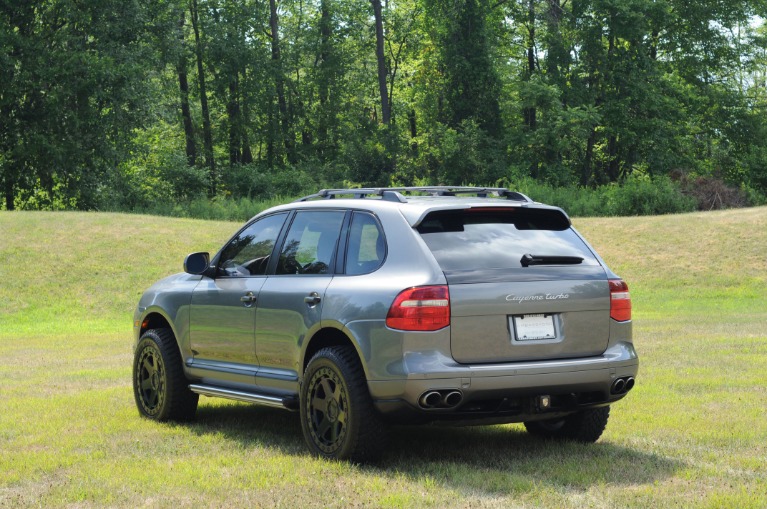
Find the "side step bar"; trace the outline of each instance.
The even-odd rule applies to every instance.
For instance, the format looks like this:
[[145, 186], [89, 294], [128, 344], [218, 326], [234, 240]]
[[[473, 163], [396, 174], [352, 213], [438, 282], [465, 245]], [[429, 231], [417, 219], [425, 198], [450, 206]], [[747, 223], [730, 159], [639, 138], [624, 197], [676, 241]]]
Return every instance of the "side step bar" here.
[[204, 396], [217, 397], [258, 404], [267, 406], [292, 410], [298, 410], [298, 400], [296, 396], [287, 396], [283, 397], [256, 393], [213, 386], [197, 384], [190, 384], [189, 389], [193, 392]]

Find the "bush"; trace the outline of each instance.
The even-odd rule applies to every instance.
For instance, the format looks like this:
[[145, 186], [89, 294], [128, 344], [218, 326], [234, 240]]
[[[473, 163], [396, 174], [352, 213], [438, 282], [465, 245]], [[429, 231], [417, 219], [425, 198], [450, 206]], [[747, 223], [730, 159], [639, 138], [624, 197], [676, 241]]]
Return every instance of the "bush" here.
[[[410, 139], [410, 133], [402, 133], [406, 138], [400, 139], [402, 146], [409, 145], [408, 149], [397, 155], [394, 170], [386, 184], [396, 186], [441, 185], [484, 185], [494, 182], [508, 173], [503, 143], [488, 135], [475, 120], [465, 120], [456, 128], [440, 123], [436, 124], [433, 130]], [[365, 180], [357, 178], [357, 182]]]
[[618, 216], [653, 215], [687, 212], [695, 210], [695, 201], [684, 194], [668, 177], [660, 176], [652, 179], [648, 176], [640, 175], [636, 176], [632, 175], [623, 185], [612, 184], [598, 188], [603, 194], [605, 201], [605, 215]]
[[363, 182], [367, 185], [380, 186], [387, 185], [394, 163], [397, 145], [396, 140], [396, 133], [387, 126], [366, 124], [349, 135], [342, 147], [336, 165], [328, 168], [328, 174], [342, 177], [353, 182]]
[[315, 193], [321, 182], [321, 171], [311, 166], [307, 167], [291, 167], [270, 169], [258, 164], [250, 164], [248, 165], [236, 165], [225, 169], [221, 178], [223, 193], [228, 196], [243, 197], [258, 200], [268, 200], [278, 196], [295, 196]]
[[166, 123], [162, 122], [153, 128], [134, 131], [134, 142], [136, 146], [131, 158], [124, 161], [112, 170], [101, 194], [101, 208], [125, 210], [143, 209], [164, 206], [169, 203], [190, 200], [207, 190], [209, 184], [207, 169], [195, 166], [189, 166], [184, 151], [184, 134]]
[[665, 176], [651, 178], [644, 175], [630, 176], [623, 185], [611, 184], [593, 188], [576, 186], [564, 187], [555, 187], [527, 178], [514, 183], [503, 180], [498, 183], [523, 193], [535, 200], [563, 208], [572, 216], [582, 217], [652, 215], [688, 212], [695, 210], [696, 204], [692, 198], [684, 195], [678, 185]]

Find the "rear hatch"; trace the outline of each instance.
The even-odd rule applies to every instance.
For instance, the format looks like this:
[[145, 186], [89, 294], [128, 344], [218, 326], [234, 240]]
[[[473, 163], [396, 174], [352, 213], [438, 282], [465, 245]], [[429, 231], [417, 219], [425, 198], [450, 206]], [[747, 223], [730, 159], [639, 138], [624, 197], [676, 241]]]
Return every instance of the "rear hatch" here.
[[475, 207], [466, 209], [434, 211], [426, 215], [417, 228], [442, 268], [449, 286], [451, 313], [451, 349], [453, 358], [459, 363], [482, 363], [569, 358], [599, 355], [606, 349], [609, 337], [610, 295], [606, 271], [587, 245], [571, 227], [569, 219], [560, 209], [545, 207]]

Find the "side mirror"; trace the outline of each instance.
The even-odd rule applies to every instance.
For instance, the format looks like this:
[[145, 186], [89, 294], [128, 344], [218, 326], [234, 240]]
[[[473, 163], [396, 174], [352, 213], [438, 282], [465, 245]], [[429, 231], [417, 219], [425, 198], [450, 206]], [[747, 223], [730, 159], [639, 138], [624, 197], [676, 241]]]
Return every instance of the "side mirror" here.
[[190, 274], [196, 275], [200, 275], [205, 273], [209, 267], [210, 261], [210, 255], [206, 252], [197, 252], [187, 255], [184, 261], [184, 271]]

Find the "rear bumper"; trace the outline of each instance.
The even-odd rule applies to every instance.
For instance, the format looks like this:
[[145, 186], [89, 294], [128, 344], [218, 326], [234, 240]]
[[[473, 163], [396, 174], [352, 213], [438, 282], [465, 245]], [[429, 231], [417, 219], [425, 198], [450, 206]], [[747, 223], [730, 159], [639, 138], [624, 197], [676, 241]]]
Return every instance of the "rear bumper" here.
[[[578, 359], [480, 365], [448, 365], [435, 359], [419, 359], [417, 364], [421, 366], [430, 365], [438, 369], [426, 372], [412, 373], [399, 380], [369, 381], [368, 385], [376, 407], [385, 417], [398, 422], [448, 421], [473, 423], [488, 422], [516, 422], [557, 417], [582, 409], [606, 405], [622, 399], [627, 393], [614, 393], [611, 388], [616, 380], [634, 378], [638, 372], [638, 357], [631, 343], [621, 342], [614, 345], [600, 356]], [[425, 406], [420, 400], [431, 391], [439, 391], [444, 394], [457, 390], [461, 396], [459, 404], [448, 408], [444, 405]], [[548, 405], [542, 404], [540, 396], [549, 396]]]

